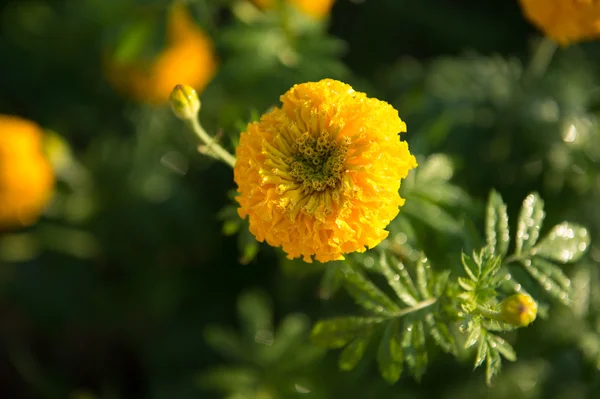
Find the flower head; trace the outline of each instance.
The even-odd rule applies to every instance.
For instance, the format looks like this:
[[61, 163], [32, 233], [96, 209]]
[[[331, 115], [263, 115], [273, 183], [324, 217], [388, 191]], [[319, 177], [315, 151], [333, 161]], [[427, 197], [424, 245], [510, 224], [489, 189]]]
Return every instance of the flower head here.
[[501, 310], [502, 320], [512, 325], [522, 327], [529, 325], [530, 323], [534, 321], [537, 315], [537, 304], [530, 295], [516, 294], [505, 299], [501, 304]]
[[398, 194], [400, 182], [417, 163], [406, 142], [400, 141], [399, 132], [406, 132], [406, 126], [391, 105], [355, 91], [348, 85], [331, 79], [318, 81], [296, 85], [281, 97], [282, 107], [274, 109], [263, 116], [259, 122], [251, 123], [241, 135], [234, 175], [240, 195], [236, 198], [240, 205], [238, 212], [241, 217], [249, 217], [250, 230], [260, 242], [264, 241], [273, 246], [281, 246], [290, 258], [302, 257], [309, 263], [313, 257], [322, 262], [343, 258], [343, 253], [362, 252], [379, 244], [389, 234], [384, 229], [397, 214], [404, 201]]
[[50, 164], [44, 155], [42, 144], [43, 134], [41, 128], [34, 123], [14, 116], [0, 115], [0, 230], [10, 228], [27, 226], [36, 222], [45, 206], [51, 198], [54, 184], [54, 175]]
[[[294, 8], [311, 17], [317, 19], [321, 19], [328, 15], [335, 1], [336, 0], [287, 0], [285, 1], [294, 7]], [[273, 8], [279, 0], [253, 0], [257, 5], [263, 8]]]
[[108, 67], [108, 78], [115, 87], [137, 100], [155, 104], [167, 103], [174, 86], [178, 84], [188, 85], [200, 92], [205, 88], [215, 74], [217, 63], [212, 42], [209, 38], [194, 22], [184, 5], [179, 4], [171, 7], [168, 11], [166, 33], [166, 46], [153, 60], [130, 60], [124, 61], [110, 60]]
[[526, 17], [549, 37], [562, 45], [567, 45], [577, 41], [593, 39], [600, 36], [600, 0], [520, 0], [521, 6]]

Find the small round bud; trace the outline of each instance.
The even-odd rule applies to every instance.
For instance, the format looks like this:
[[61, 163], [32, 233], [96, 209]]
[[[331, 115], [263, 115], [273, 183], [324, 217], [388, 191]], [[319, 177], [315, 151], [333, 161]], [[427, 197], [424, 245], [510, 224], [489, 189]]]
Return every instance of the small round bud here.
[[195, 118], [200, 109], [200, 102], [196, 92], [191, 86], [178, 84], [173, 90], [170, 96], [170, 101], [171, 107], [174, 113], [178, 118], [186, 120]]
[[537, 313], [537, 304], [530, 295], [516, 294], [505, 299], [501, 304], [501, 313], [503, 321], [514, 326], [523, 327], [528, 325], [535, 320]]

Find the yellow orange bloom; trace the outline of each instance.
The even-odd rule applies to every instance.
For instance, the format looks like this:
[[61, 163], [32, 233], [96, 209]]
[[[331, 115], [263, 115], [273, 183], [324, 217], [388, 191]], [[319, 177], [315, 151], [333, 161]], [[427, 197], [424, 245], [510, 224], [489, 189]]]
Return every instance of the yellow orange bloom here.
[[521, 5], [524, 15], [535, 25], [545, 33], [545, 35], [562, 45], [567, 45], [579, 41], [592, 39], [600, 37], [600, 0], [520, 0]]
[[40, 127], [34, 123], [14, 116], [0, 115], [0, 230], [10, 228], [27, 226], [36, 222], [52, 195], [54, 183], [54, 175], [50, 164], [44, 155], [42, 145], [43, 133]]
[[151, 61], [138, 60], [134, 61], [125, 61], [109, 60], [107, 71], [109, 81], [118, 89], [136, 100], [156, 104], [167, 103], [174, 86], [178, 84], [186, 84], [201, 92], [215, 75], [217, 63], [213, 45], [209, 38], [194, 22], [184, 5], [177, 5], [170, 8], [167, 16], [166, 47]]
[[[291, 5], [295, 8], [303, 13], [316, 19], [321, 19], [328, 15], [330, 12], [335, 0], [285, 0], [285, 2]], [[266, 9], [274, 7], [279, 0], [254, 0], [255, 4]]]
[[243, 219], [248, 215], [251, 233], [260, 241], [264, 241], [273, 246], [281, 246], [290, 258], [301, 257], [311, 263], [312, 257], [321, 262], [342, 259], [345, 253], [362, 252], [379, 244], [389, 234], [384, 229], [397, 214], [404, 201], [398, 194], [401, 179], [417, 164], [406, 143], [400, 140], [399, 133], [406, 131], [406, 126], [391, 105], [355, 91], [347, 84], [329, 79], [296, 85], [281, 96], [282, 106], [263, 115], [259, 122], [249, 124], [246, 131], [241, 134], [234, 174], [240, 196], [236, 198], [240, 205], [238, 212]]

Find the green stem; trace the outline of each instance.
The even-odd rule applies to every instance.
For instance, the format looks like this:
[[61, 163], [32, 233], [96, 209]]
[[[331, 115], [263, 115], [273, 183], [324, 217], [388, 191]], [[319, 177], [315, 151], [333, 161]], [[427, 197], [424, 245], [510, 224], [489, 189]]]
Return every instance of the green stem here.
[[481, 314], [480, 315], [493, 320], [499, 321], [503, 321], [502, 317], [501, 312], [495, 311], [479, 306], [477, 308], [477, 313]]
[[431, 298], [429, 299], [428, 299], [418, 303], [411, 307], [403, 310], [399, 312], [395, 313], [394, 317], [402, 317], [408, 314], [413, 313], [428, 307], [431, 306], [437, 302], [438, 298]]
[[236, 158], [215, 141], [204, 129], [199, 122], [197, 118], [192, 118], [188, 120], [193, 131], [206, 146], [209, 151], [213, 152], [216, 156], [218, 158], [233, 168], [236, 162]]
[[540, 79], [546, 72], [558, 47], [558, 46], [555, 42], [548, 38], [544, 37], [536, 49], [525, 72], [524, 77], [526, 81]]

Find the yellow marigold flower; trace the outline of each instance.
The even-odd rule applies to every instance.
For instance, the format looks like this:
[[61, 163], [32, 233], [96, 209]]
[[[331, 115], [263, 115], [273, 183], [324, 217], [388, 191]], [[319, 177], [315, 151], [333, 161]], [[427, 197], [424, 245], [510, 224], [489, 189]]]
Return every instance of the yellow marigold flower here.
[[14, 116], [0, 115], [0, 230], [26, 226], [35, 223], [52, 195], [54, 183], [54, 175], [51, 165], [44, 155], [42, 145], [43, 133], [40, 127], [34, 123]]
[[501, 304], [501, 310], [502, 320], [514, 326], [523, 327], [528, 325], [536, 319], [537, 313], [537, 304], [530, 295], [516, 294], [505, 299]]
[[194, 22], [184, 5], [177, 5], [170, 8], [167, 16], [166, 47], [151, 61], [125, 61], [109, 60], [107, 72], [110, 82], [118, 89], [136, 100], [156, 104], [168, 103], [171, 92], [176, 84], [186, 84], [201, 92], [215, 75], [217, 63], [213, 45], [209, 38]]
[[[288, 3], [303, 13], [316, 19], [321, 19], [328, 15], [335, 1], [336, 0], [284, 0]], [[259, 7], [267, 9], [269, 8], [273, 8], [279, 0], [253, 0]]]
[[407, 143], [400, 141], [399, 132], [406, 132], [406, 126], [391, 105], [355, 91], [347, 84], [329, 79], [296, 85], [280, 98], [283, 105], [263, 115], [260, 121], [248, 124], [247, 131], [241, 134], [234, 174], [240, 195], [236, 198], [240, 205], [238, 212], [242, 218], [249, 217], [250, 232], [260, 241], [264, 241], [273, 246], [281, 246], [290, 259], [301, 257], [309, 263], [314, 256], [320, 262], [342, 259], [345, 253], [362, 252], [379, 244], [389, 234], [384, 229], [397, 214], [404, 201], [398, 194], [401, 179], [406, 177], [409, 170], [417, 166], [415, 158], [409, 151]]
[[520, 0], [521, 6], [526, 17], [549, 37], [561, 45], [567, 45], [574, 42], [596, 38], [600, 36], [600, 0]]

